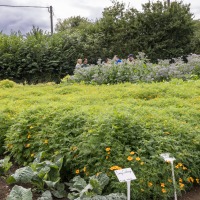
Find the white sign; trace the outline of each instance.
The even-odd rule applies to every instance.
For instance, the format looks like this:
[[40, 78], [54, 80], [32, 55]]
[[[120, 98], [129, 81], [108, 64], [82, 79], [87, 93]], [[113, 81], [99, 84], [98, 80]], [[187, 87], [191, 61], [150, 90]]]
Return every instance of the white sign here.
[[172, 156], [171, 158], [169, 153], [162, 153], [164, 154], [160, 154], [160, 155], [165, 161], [172, 162], [175, 160], [177, 160], [173, 157]]
[[133, 180], [137, 179], [136, 178], [136, 177], [131, 168], [124, 168], [126, 169], [116, 170], [114, 171], [120, 182], [127, 182]]

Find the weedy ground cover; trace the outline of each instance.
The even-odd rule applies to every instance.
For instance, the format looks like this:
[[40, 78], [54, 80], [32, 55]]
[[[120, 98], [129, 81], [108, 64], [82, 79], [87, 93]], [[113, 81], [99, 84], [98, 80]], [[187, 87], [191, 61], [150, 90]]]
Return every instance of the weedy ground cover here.
[[48, 157], [58, 154], [65, 156], [62, 180], [71, 180], [76, 174], [86, 178], [98, 173], [107, 173], [111, 181], [104, 191], [104, 195], [115, 192], [126, 192], [126, 184], [118, 182], [113, 170], [122, 168], [131, 167], [136, 174], [137, 180], [132, 183], [132, 198], [143, 199], [167, 199], [173, 196], [173, 189], [170, 164], [163, 162], [159, 155], [164, 152], [169, 152], [177, 159], [175, 163], [175, 173], [178, 193], [191, 187], [195, 184], [199, 184], [200, 172], [200, 128], [199, 124], [200, 114], [200, 80], [186, 82], [175, 79], [170, 82], [132, 84], [128, 83], [113, 85], [91, 85], [77, 84], [69, 85], [63, 84], [57, 85], [51, 84], [31, 86], [12, 85], [8, 87], [0, 83], [0, 142], [5, 145], [1, 147], [1, 153], [6, 152], [14, 157], [15, 161], [22, 165], [26, 165], [32, 161], [38, 152], [45, 151]]

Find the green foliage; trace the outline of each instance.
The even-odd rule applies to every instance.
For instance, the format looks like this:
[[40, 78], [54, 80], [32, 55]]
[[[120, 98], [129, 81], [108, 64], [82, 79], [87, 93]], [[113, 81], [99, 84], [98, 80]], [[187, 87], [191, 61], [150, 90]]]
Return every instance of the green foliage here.
[[12, 80], [16, 82], [34, 84], [44, 82], [49, 82], [53, 81], [55, 82], [59, 82], [62, 75], [68, 73], [72, 73], [72, 71], [69, 67], [67, 61], [70, 55], [69, 49], [65, 47], [65, 42], [66, 38], [61, 37], [57, 34], [52, 37], [44, 33], [39, 29], [33, 28], [33, 30], [24, 37], [19, 34], [12, 34], [9, 36], [0, 34], [0, 50], [1, 48], [0, 57], [0, 69], [1, 71], [0, 76], [0, 80], [4, 79], [8, 79]]
[[5, 136], [7, 131], [12, 123], [12, 115], [9, 109], [7, 111], [5, 108], [5, 111], [0, 111], [0, 142], [2, 145], [0, 147], [0, 155], [3, 155], [4, 151], [5, 153], [4, 142]]
[[[185, 81], [178, 79], [174, 79], [169, 82], [132, 84], [128, 83], [113, 85], [98, 85], [72, 84], [25, 86], [1, 89], [0, 112], [6, 114], [12, 114], [11, 123], [4, 133], [6, 137], [5, 145], [7, 153], [13, 156], [16, 162], [27, 165], [33, 161], [35, 155], [42, 150], [47, 154], [39, 154], [38, 163], [43, 163], [38, 166], [41, 172], [41, 176], [48, 179], [40, 182], [43, 189], [43, 184], [57, 187], [56, 178], [49, 176], [48, 171], [54, 164], [43, 162], [57, 154], [66, 157], [63, 161], [63, 167], [60, 171], [61, 178], [68, 181], [78, 174], [88, 182], [88, 177], [100, 172], [105, 173], [110, 177], [110, 183], [104, 188], [103, 195], [117, 192], [126, 194], [126, 184], [118, 182], [113, 169], [131, 167], [136, 175], [137, 179], [131, 183], [131, 198], [140, 200], [149, 199], [170, 199], [173, 195], [173, 187], [171, 182], [171, 170], [170, 165], [164, 162], [160, 157], [160, 153], [169, 152], [176, 158], [175, 165], [175, 173], [178, 195], [182, 191], [191, 188], [193, 184], [197, 184], [200, 177], [199, 168], [200, 145], [199, 140], [200, 131], [199, 122], [199, 112], [200, 80]], [[166, 194], [162, 190], [161, 183], [165, 184]], [[184, 186], [179, 184], [180, 177]], [[46, 163], [49, 169], [45, 168]], [[48, 178], [52, 177], [53, 181]], [[55, 169], [59, 171], [59, 167]]]
[[190, 11], [189, 5], [185, 5], [181, 2], [172, 2], [169, 7], [166, 2], [157, 1], [156, 3], [149, 2], [143, 5], [143, 12], [139, 13], [137, 19], [137, 28], [138, 34], [136, 35], [137, 45], [138, 50], [141, 51], [143, 50], [154, 63], [158, 59], [166, 59], [179, 57], [191, 53], [191, 40], [193, 36], [194, 32], [193, 24], [192, 15]]
[[80, 16], [73, 16], [75, 17], [71, 17], [67, 19], [62, 20], [60, 19], [59, 19], [56, 25], [55, 30], [59, 32], [68, 30], [73, 31], [77, 31], [77, 29], [84, 30], [87, 28], [85, 27], [91, 24], [88, 19]]
[[[45, 153], [41, 151], [37, 156], [33, 163], [30, 164], [30, 168], [29, 166], [17, 169], [15, 173], [6, 179], [8, 184], [19, 183], [30, 183], [35, 186], [40, 190], [44, 190], [45, 186], [51, 191], [54, 196], [58, 198], [62, 198], [66, 196], [64, 185], [60, 183], [60, 171], [62, 167], [63, 163], [63, 157], [59, 156], [56, 156], [53, 161], [46, 161], [48, 160], [43, 161]], [[49, 196], [49, 192], [46, 192], [43, 196], [45, 199], [45, 195]]]
[[8, 80], [3, 80], [1, 81], [0, 82], [0, 87], [3, 88], [12, 88], [16, 86], [16, 83], [12, 81]]
[[126, 200], [127, 199], [125, 195], [124, 194], [114, 193], [113, 194], [102, 196], [97, 195], [97, 196], [90, 198], [83, 198], [83, 200], [90, 200], [88, 199], [93, 200]]
[[0, 80], [7, 79], [20, 83], [34, 84], [48, 82], [54, 82], [59, 83], [62, 78], [68, 74], [72, 75], [77, 58], [88, 58], [89, 64], [95, 64], [99, 58], [111, 58], [116, 54], [125, 59], [129, 53], [145, 52], [150, 60], [156, 63], [158, 59], [171, 59], [177, 57], [184, 56], [192, 52], [198, 53], [199, 40], [198, 39], [198, 21], [194, 21], [190, 12], [190, 7], [182, 2], [174, 2], [168, 7], [165, 2], [147, 3], [143, 5], [143, 11], [140, 12], [133, 8], [126, 8], [124, 3], [113, 1], [113, 5], [104, 9], [102, 18], [92, 23], [87, 19], [77, 16], [58, 21], [56, 28], [58, 32], [51, 36], [47, 34], [38, 28], [33, 27], [31, 31], [24, 36], [19, 33], [13, 33], [8, 36], [0, 33]]
[[12, 165], [12, 162], [8, 162], [10, 161], [10, 157], [6, 156], [8, 157], [4, 157], [6, 158], [0, 160], [0, 174], [1, 176], [6, 174]]
[[79, 176], [74, 177], [67, 185], [69, 186], [69, 190], [73, 193], [69, 193], [68, 198], [71, 200], [81, 200], [81, 199], [85, 200], [89, 199], [100, 200], [104, 200], [117, 199], [121, 200], [126, 199], [125, 195], [123, 194], [111, 194], [107, 196], [99, 196], [101, 195], [104, 188], [108, 183], [109, 181], [109, 177], [105, 174], [101, 173], [95, 176], [89, 177], [89, 183], [87, 184], [84, 179]]
[[6, 200], [32, 200], [33, 195], [32, 194], [31, 189], [27, 189], [20, 186], [15, 185], [12, 189], [9, 195]]
[[196, 53], [196, 54], [200, 54], [200, 20], [194, 20], [194, 37], [192, 39], [192, 51]]
[[17, 169], [15, 173], [16, 174], [14, 174], [9, 177], [8, 176], [7, 182], [8, 184], [17, 183], [31, 183], [32, 177], [33, 179], [34, 174], [33, 170], [29, 167], [22, 167], [24, 168]]
[[200, 56], [193, 54], [187, 56], [187, 63], [184, 63], [182, 58], [174, 59], [174, 63], [170, 63], [170, 60], [159, 60], [158, 64], [151, 64], [145, 55], [146, 54], [140, 53], [134, 61], [134, 63], [129, 63], [125, 60], [119, 64], [111, 63], [109, 66], [105, 65], [100, 65], [90, 66], [86, 68], [79, 68], [75, 69], [73, 76], [64, 78], [62, 80], [63, 83], [70, 83], [79, 82], [77, 83], [83, 82], [89, 84], [113, 84], [127, 82], [135, 83], [142, 82], [152, 82], [169, 81], [175, 78], [184, 80], [197, 79], [200, 77]]
[[36, 200], [53, 200], [52, 197], [51, 192], [47, 190], [47, 192], [46, 190], [43, 194], [42, 192], [42, 196]]

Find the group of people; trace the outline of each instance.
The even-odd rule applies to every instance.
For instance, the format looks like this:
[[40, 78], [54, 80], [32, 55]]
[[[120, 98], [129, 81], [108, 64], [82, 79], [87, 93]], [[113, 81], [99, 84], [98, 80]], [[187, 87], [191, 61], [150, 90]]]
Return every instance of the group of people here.
[[[116, 54], [113, 58], [113, 59], [106, 58], [104, 62], [101, 64], [107, 66], [111, 66], [114, 61], [114, 64], [119, 64], [123, 62]], [[77, 64], [76, 64], [75, 68], [82, 68], [87, 67], [89, 66], [88, 61], [88, 60], [86, 57], [84, 60], [80, 59], [77, 60]], [[126, 62], [128, 64], [133, 64], [134, 62], [134, 58], [133, 54], [129, 54], [127, 59]]]
[[77, 60], [77, 64], [76, 64], [75, 68], [79, 68], [88, 67], [89, 65], [88, 64], [88, 60], [86, 57], [84, 60], [80, 59]]

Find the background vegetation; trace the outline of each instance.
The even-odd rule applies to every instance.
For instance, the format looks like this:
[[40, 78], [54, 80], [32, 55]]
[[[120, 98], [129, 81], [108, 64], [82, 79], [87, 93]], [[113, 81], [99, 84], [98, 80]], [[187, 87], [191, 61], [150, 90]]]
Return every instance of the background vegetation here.
[[149, 59], [154, 63], [159, 59], [170, 59], [183, 56], [187, 56], [190, 53], [199, 53], [199, 20], [193, 20], [193, 16], [190, 12], [190, 7], [182, 2], [172, 2], [169, 8], [164, 2], [148, 3], [143, 5], [143, 10], [140, 12], [133, 8], [126, 8], [124, 4], [113, 0], [113, 5], [104, 9], [102, 17], [98, 21], [93, 22], [79, 16], [72, 17], [58, 22], [56, 25], [57, 32], [52, 37], [38, 28], [35, 28], [24, 36], [20, 33], [12, 33], [8, 36], [0, 32], [0, 80], [9, 79], [19, 83], [26, 83], [33, 84], [52, 81], [58, 83], [67, 74], [73, 74], [74, 67], [77, 59], [87, 57], [90, 64], [96, 64], [98, 58], [104, 59], [108, 57], [111, 58], [117, 53], [121, 58], [126, 58], [128, 54], [132, 53], [136, 55], [139, 52], [144, 52]]

